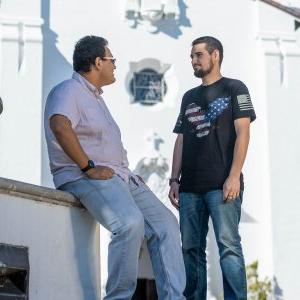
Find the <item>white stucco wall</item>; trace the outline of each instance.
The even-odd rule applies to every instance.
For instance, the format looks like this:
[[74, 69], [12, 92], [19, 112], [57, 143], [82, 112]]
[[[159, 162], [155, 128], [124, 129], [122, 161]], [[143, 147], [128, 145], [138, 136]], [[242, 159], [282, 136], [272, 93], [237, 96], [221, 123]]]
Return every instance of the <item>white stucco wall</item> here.
[[[10, 181], [11, 188], [3, 188], [3, 181], [7, 186], [7, 181], [0, 178], [0, 243], [28, 247], [30, 268], [29, 281], [29, 300], [63, 300], [67, 299], [82, 300], [100, 300], [100, 270], [99, 227], [85, 210], [72, 205], [60, 204], [60, 198], [73, 198], [69, 196], [61, 196], [62, 192], [57, 196], [58, 191], [46, 191], [41, 188], [34, 188], [40, 193], [39, 200], [35, 200], [37, 196], [22, 192]], [[49, 197], [53, 193], [57, 199], [57, 204], [51, 204], [52, 199], [45, 197], [45, 192]]]
[[[268, 193], [268, 198], [261, 197], [261, 205], [256, 208], [261, 208], [268, 200], [270, 211], [262, 209], [260, 214], [263, 218], [271, 216], [271, 234], [267, 236], [268, 241], [271, 235], [273, 274], [275, 279], [275, 291], [278, 299], [298, 299], [300, 293], [298, 281], [294, 279], [300, 262], [298, 255], [300, 248], [300, 224], [296, 219], [296, 212], [300, 207], [298, 196], [299, 192], [298, 184], [300, 176], [298, 172], [300, 164], [299, 157], [300, 144], [298, 140], [300, 125], [297, 115], [299, 108], [298, 100], [300, 91], [300, 59], [299, 32], [294, 31], [294, 19], [284, 12], [276, 11], [272, 17], [272, 8], [261, 3], [260, 7], [261, 33], [261, 51], [264, 58], [261, 62], [262, 69], [264, 74], [262, 94], [265, 110], [262, 116], [264, 125], [268, 135], [264, 135], [264, 144], [267, 155], [264, 159], [263, 164], [268, 172], [268, 179], [264, 178], [260, 190], [264, 195]], [[266, 245], [264, 240], [261, 245]]]
[[14, 1], [2, 1], [0, 11], [0, 96], [3, 101], [4, 111], [0, 119], [0, 174], [5, 177], [39, 184], [41, 181], [41, 152], [42, 142], [41, 138], [42, 110], [42, 104], [41, 100], [42, 92], [42, 41], [43, 41], [41, 28], [43, 21], [40, 17], [40, 1], [36, 0], [28, 1]]
[[[142, 155], [143, 147], [143, 137], [151, 128], [158, 132], [166, 142], [161, 148], [162, 153], [170, 159], [175, 137], [172, 132], [178, 113], [182, 95], [187, 90], [197, 85], [200, 81], [194, 78], [189, 58], [191, 41], [195, 38], [205, 34], [215, 35], [223, 41], [225, 49], [224, 72], [226, 76], [238, 77], [251, 86], [253, 63], [253, 27], [251, 16], [252, 1], [238, 1], [230, 0], [225, 3], [217, 1], [203, 1], [200, 6], [197, 1], [181, 1], [181, 13], [187, 15], [179, 26], [174, 28], [167, 24], [158, 28], [159, 33], [155, 34], [151, 33], [142, 25], [134, 29], [125, 21], [122, 9], [122, 1], [113, 2], [109, 1], [103, 2], [95, 1], [87, 8], [83, 2], [75, 6], [69, 6], [67, 1], [63, 2], [55, 0], [51, 2], [49, 17], [49, 22], [51, 30], [59, 35], [57, 40], [56, 51], [52, 51], [53, 58], [57, 58], [58, 53], [66, 58], [70, 67], [72, 60], [72, 55], [74, 44], [81, 36], [88, 34], [95, 34], [106, 37], [109, 41], [112, 52], [117, 59], [117, 82], [113, 85], [104, 88], [104, 96], [113, 114], [121, 128], [124, 143], [127, 149], [130, 162], [133, 168]], [[178, 91], [172, 102], [171, 107], [165, 107], [161, 109], [130, 104], [125, 84], [130, 62], [139, 61], [145, 58], [155, 58], [172, 66], [178, 85], [170, 88]], [[61, 67], [52, 59], [45, 61], [44, 70], [48, 70], [44, 88], [46, 95], [55, 82], [57, 83], [68, 75], [65, 68]], [[200, 18], [199, 12], [214, 11], [213, 19], [207, 16]], [[220, 26], [216, 19], [226, 23], [226, 26]], [[86, 16], [81, 13], [86, 10], [90, 12]], [[226, 9], [231, 6], [237, 6], [234, 10]], [[51, 48], [47, 47], [44, 51], [49, 53]], [[57, 65], [54, 71], [52, 64]], [[238, 18], [239, 26], [235, 26]], [[244, 36], [242, 32], [250, 32]], [[65, 10], [69, 12], [66, 17]], [[47, 40], [47, 36], [43, 37]]]
[[300, 248], [300, 225], [299, 221], [300, 201], [299, 171], [300, 169], [300, 147], [299, 143], [300, 127], [298, 113], [300, 109], [299, 99], [300, 89], [300, 51], [297, 57], [287, 57], [286, 61], [289, 77], [287, 84], [284, 87], [280, 82], [280, 73], [273, 68], [281, 62], [279, 56], [274, 56], [268, 55], [266, 63], [266, 67], [270, 70], [267, 82], [268, 92], [270, 156], [271, 180], [272, 218], [272, 227], [274, 250], [274, 273], [278, 283], [282, 291], [284, 299], [298, 299], [300, 292], [300, 286], [295, 277], [298, 271], [300, 264], [299, 252]]

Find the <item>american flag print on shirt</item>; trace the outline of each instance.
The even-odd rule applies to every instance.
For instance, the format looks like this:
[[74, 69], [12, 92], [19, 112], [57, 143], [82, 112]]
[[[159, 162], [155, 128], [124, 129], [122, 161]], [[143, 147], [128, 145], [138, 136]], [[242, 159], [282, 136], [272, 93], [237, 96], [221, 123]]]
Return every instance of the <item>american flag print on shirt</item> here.
[[249, 110], [253, 110], [253, 107], [250, 96], [249, 94], [245, 94], [241, 95], [238, 95], [237, 98], [239, 109], [242, 111]]
[[195, 128], [197, 137], [200, 138], [209, 134], [212, 123], [222, 114], [224, 110], [228, 108], [230, 98], [217, 98], [208, 105], [208, 109], [204, 110], [198, 105], [194, 103], [189, 104], [186, 109], [185, 115], [187, 119], [192, 125]]

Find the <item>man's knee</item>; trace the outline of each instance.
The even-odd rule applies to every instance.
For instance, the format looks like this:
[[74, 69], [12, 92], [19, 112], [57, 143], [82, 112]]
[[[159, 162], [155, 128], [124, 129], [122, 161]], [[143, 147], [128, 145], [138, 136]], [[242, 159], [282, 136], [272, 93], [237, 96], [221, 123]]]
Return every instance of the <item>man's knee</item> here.
[[139, 237], [143, 238], [144, 236], [144, 219], [142, 215], [143, 214], [132, 214], [134, 215], [130, 216], [129, 217], [124, 223], [122, 227], [118, 230], [117, 234], [122, 235], [126, 235], [130, 237]]
[[242, 256], [242, 249], [240, 241], [240, 237], [239, 235], [225, 234], [221, 234], [217, 241], [219, 249], [219, 253], [220, 257], [221, 260], [227, 257], [232, 255], [235, 256]]
[[179, 239], [180, 234], [179, 225], [177, 219], [171, 211], [167, 210], [165, 215], [164, 216], [164, 221], [161, 225], [158, 234], [161, 239], [168, 237], [174, 240], [175, 238], [175, 240]]

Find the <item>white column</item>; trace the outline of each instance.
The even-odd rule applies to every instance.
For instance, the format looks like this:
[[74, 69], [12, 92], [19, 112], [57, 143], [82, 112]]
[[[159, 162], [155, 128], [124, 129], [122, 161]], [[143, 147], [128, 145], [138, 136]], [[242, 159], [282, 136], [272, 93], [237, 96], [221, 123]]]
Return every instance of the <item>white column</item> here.
[[15, 17], [6, 17], [2, 15], [0, 17], [0, 95], [3, 101], [4, 107], [4, 111], [0, 119], [0, 176], [32, 183], [40, 184], [41, 174], [41, 162], [42, 98], [42, 31], [41, 33], [42, 20], [37, 18], [33, 19]]

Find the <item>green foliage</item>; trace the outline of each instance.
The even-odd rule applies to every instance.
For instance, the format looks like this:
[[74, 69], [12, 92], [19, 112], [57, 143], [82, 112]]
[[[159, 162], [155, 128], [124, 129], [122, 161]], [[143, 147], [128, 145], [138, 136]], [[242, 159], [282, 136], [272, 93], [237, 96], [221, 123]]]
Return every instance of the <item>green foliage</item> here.
[[248, 290], [248, 300], [267, 300], [272, 291], [272, 287], [271, 280], [267, 278], [267, 277], [262, 280], [259, 279], [258, 270], [258, 261], [254, 261], [253, 263], [247, 266], [246, 267], [247, 280]]

